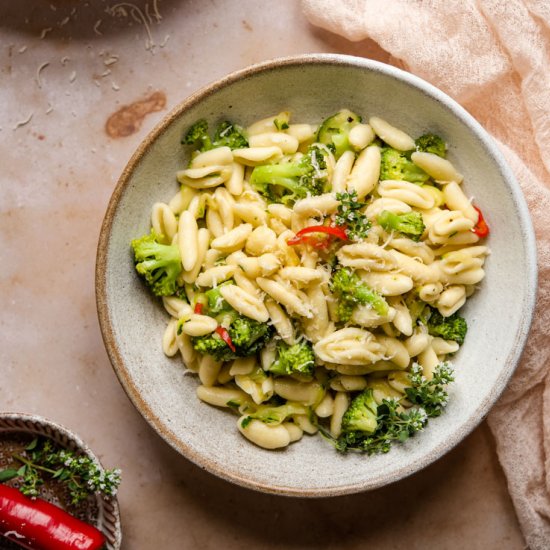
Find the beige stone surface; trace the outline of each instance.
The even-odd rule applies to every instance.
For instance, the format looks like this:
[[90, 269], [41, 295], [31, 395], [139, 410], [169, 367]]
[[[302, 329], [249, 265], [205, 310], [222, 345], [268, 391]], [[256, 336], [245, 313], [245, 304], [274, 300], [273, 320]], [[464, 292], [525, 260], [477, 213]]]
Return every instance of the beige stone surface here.
[[87, 441], [108, 467], [121, 466], [124, 476], [120, 496], [126, 550], [160, 548], [234, 549], [308, 548], [475, 549], [479, 548], [520, 549], [524, 546], [490, 434], [484, 424], [447, 456], [415, 476], [375, 492], [330, 499], [302, 500], [259, 494], [231, 485], [200, 470], [167, 446], [139, 416], [120, 387], [104, 351], [95, 310], [94, 283], [95, 250], [102, 217], [116, 180], [135, 147], [169, 109], [199, 87], [229, 72], [268, 58], [306, 52], [368, 53], [370, 57], [388, 62], [388, 55], [371, 43], [352, 44], [308, 25], [294, 0], [141, 0], [134, 2], [17, 0], [0, 6], [0, 335], [0, 410], [40, 414], [67, 426]]

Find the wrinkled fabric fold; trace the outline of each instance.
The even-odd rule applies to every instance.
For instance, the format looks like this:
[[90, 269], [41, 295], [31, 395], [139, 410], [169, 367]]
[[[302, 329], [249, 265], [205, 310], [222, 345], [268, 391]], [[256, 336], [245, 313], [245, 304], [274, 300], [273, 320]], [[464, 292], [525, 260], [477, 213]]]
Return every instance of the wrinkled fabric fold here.
[[550, 3], [546, 0], [450, 0], [446, 2], [420, 0], [302, 0], [303, 11], [311, 23], [353, 41], [374, 40], [397, 60], [400, 66], [436, 85], [464, 106], [492, 134], [517, 178], [526, 197], [536, 233], [539, 275], [538, 297], [532, 326], [520, 364], [505, 392], [488, 417], [488, 422], [496, 440], [496, 448], [526, 542], [534, 550], [550, 548], [550, 203]]

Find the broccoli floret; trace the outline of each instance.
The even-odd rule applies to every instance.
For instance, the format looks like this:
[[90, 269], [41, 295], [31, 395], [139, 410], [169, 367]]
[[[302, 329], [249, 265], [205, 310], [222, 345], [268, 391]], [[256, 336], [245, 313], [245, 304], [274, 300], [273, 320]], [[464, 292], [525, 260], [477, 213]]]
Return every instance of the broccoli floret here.
[[262, 323], [236, 313], [227, 330], [235, 349], [234, 353], [217, 332], [208, 335], [192, 338], [192, 343], [195, 350], [202, 354], [206, 354], [214, 356], [218, 361], [229, 361], [239, 357], [244, 357], [253, 355], [266, 345], [267, 342], [272, 336], [274, 328], [266, 323]]
[[208, 133], [208, 124], [205, 119], [201, 119], [193, 124], [182, 139], [182, 144], [192, 145], [196, 145], [198, 150], [204, 151], [212, 148], [212, 143]]
[[414, 212], [416, 211], [402, 214], [396, 214], [386, 210], [384, 210], [378, 215], [377, 219], [378, 223], [387, 231], [397, 231], [409, 237], [414, 241], [418, 241], [424, 232], [425, 228], [421, 212]]
[[360, 431], [344, 431], [337, 440], [333, 442], [338, 451], [345, 452], [351, 450], [364, 452], [369, 455], [389, 452], [393, 441], [405, 441], [417, 432], [422, 430], [426, 424], [428, 416], [422, 407], [412, 408], [407, 411], [400, 410], [398, 401], [393, 399], [384, 399], [377, 409], [377, 426], [374, 434]]
[[228, 121], [224, 121], [218, 125], [214, 137], [213, 148], [218, 147], [227, 146], [232, 149], [248, 148], [248, 141], [242, 128]]
[[442, 138], [434, 134], [429, 133], [421, 136], [415, 140], [416, 147], [417, 151], [430, 153], [435, 154], [443, 158], [447, 157], [446, 156], [446, 145]]
[[443, 317], [436, 308], [431, 308], [431, 313], [427, 321], [428, 333], [433, 336], [437, 336], [447, 340], [452, 340], [461, 345], [463, 344], [467, 331], [467, 321], [456, 312], [448, 317]]
[[344, 151], [351, 149], [348, 138], [350, 130], [362, 120], [360, 116], [346, 109], [344, 109], [326, 119], [321, 125], [318, 131], [317, 138], [317, 142], [335, 146], [335, 155], [338, 159]]
[[229, 329], [229, 332], [233, 342], [241, 356], [248, 356], [253, 354], [260, 350], [267, 342], [273, 334], [273, 327], [265, 323], [259, 322], [244, 316], [238, 316], [232, 323]]
[[182, 144], [195, 145], [199, 151], [203, 152], [218, 147], [227, 146], [233, 149], [248, 147], [248, 142], [242, 128], [228, 121], [221, 122], [218, 126], [215, 132], [214, 138], [212, 141], [208, 133], [208, 124], [206, 120], [202, 119], [193, 124], [182, 139]]
[[365, 284], [357, 274], [347, 267], [341, 267], [333, 274], [330, 285], [331, 290], [336, 296], [338, 300], [338, 314], [341, 322], [345, 322], [349, 321], [355, 308], [359, 305], [369, 305], [381, 316], [388, 315], [389, 307], [384, 298]]
[[354, 398], [345, 413], [342, 419], [342, 430], [344, 433], [361, 432], [361, 435], [368, 434], [373, 434], [376, 430], [378, 424], [377, 419], [377, 404], [374, 398], [372, 389], [368, 388]]
[[284, 375], [301, 374], [309, 376], [313, 375], [314, 365], [314, 355], [312, 347], [310, 343], [306, 341], [294, 344], [290, 346], [280, 340], [276, 346], [277, 358], [267, 370], [276, 375]]
[[175, 245], [166, 245], [158, 242], [158, 236], [153, 233], [134, 240], [130, 243], [134, 251], [135, 267], [138, 273], [143, 277], [153, 293], [157, 296], [169, 296], [175, 294], [178, 288], [177, 279], [182, 270], [182, 263], [178, 247]]
[[201, 354], [213, 356], [217, 361], [228, 361], [232, 360], [236, 357], [236, 353], [231, 350], [227, 344], [215, 331], [213, 334], [197, 337], [192, 337], [192, 344], [194, 349]]
[[250, 179], [250, 184], [259, 192], [271, 201], [291, 205], [297, 200], [310, 195], [318, 195], [324, 192], [328, 182], [326, 157], [328, 152], [317, 145], [311, 145], [306, 154], [296, 161], [283, 163], [258, 166], [253, 169]]
[[389, 147], [384, 147], [381, 152], [381, 159], [380, 180], [403, 180], [419, 184], [423, 183], [429, 179], [429, 175], [411, 161], [408, 153], [399, 151]]

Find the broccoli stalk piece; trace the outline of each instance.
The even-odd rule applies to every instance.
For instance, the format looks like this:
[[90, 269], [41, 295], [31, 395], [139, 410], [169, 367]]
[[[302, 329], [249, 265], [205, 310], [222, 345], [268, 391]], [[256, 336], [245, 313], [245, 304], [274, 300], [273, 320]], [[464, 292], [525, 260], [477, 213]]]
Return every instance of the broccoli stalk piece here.
[[427, 321], [428, 332], [430, 335], [440, 337], [446, 340], [452, 340], [461, 345], [463, 344], [467, 331], [467, 321], [456, 312], [448, 317], [443, 317], [436, 308], [431, 308], [431, 313]]
[[415, 241], [419, 240], [424, 232], [425, 226], [421, 213], [416, 211], [402, 214], [396, 214], [386, 210], [384, 210], [378, 215], [377, 219], [378, 223], [387, 231], [396, 231], [405, 235]]
[[229, 361], [239, 357], [244, 357], [253, 355], [263, 348], [267, 342], [272, 336], [274, 328], [266, 323], [262, 323], [241, 315], [236, 312], [232, 314], [233, 318], [227, 328], [227, 331], [235, 348], [234, 353], [231, 349], [218, 333], [215, 332], [211, 334], [192, 338], [192, 344], [195, 350], [202, 354], [211, 355], [219, 361]]
[[264, 405], [257, 406], [256, 410], [241, 420], [244, 423], [243, 428], [253, 419], [259, 420], [267, 424], [275, 425], [280, 424], [293, 415], [309, 415], [309, 408], [302, 404], [289, 401], [280, 406]]
[[177, 279], [182, 270], [182, 263], [178, 247], [175, 245], [166, 245], [158, 242], [159, 237], [153, 233], [132, 241], [131, 245], [134, 251], [135, 265], [136, 271], [142, 276], [154, 295], [159, 296], [169, 296], [175, 294], [178, 288]]
[[276, 359], [267, 370], [277, 376], [297, 374], [312, 376], [314, 368], [314, 355], [312, 347], [310, 343], [306, 341], [301, 342], [290, 346], [282, 341], [278, 341], [276, 349], [277, 355]]
[[222, 122], [217, 126], [213, 141], [208, 134], [208, 124], [206, 120], [202, 119], [193, 124], [182, 139], [182, 144], [195, 145], [199, 151], [203, 152], [218, 147], [227, 146], [233, 149], [248, 147], [248, 142], [242, 128], [228, 121]]
[[413, 289], [405, 296], [405, 304], [409, 310], [413, 324], [414, 325], [420, 324], [425, 325], [427, 324], [427, 320], [430, 314], [431, 310], [430, 306], [425, 302], [421, 300], [417, 289]]
[[311, 145], [306, 154], [296, 161], [258, 166], [253, 169], [250, 179], [250, 184], [259, 192], [273, 202], [280, 202], [291, 205], [297, 200], [310, 195], [319, 195], [323, 193], [328, 182], [326, 157], [328, 153], [317, 145]]
[[276, 129], [280, 131], [283, 131], [289, 128], [290, 114], [288, 111], [285, 111], [280, 113], [274, 118], [273, 123]]
[[364, 283], [358, 275], [349, 268], [344, 267], [338, 269], [333, 275], [330, 285], [331, 290], [336, 296], [338, 300], [338, 314], [341, 322], [345, 322], [349, 321], [355, 308], [359, 305], [369, 305], [381, 316], [387, 315], [389, 311], [389, 307], [385, 299]]
[[221, 288], [225, 286], [234, 284], [234, 280], [230, 279], [207, 291], [204, 294], [209, 315], [214, 317], [221, 313], [226, 313], [231, 311], [235, 311], [225, 300], [221, 294]]
[[434, 134], [429, 133], [421, 136], [415, 140], [416, 147], [417, 151], [430, 153], [435, 154], [443, 158], [447, 157], [446, 156], [446, 145], [442, 138]]
[[381, 159], [380, 180], [404, 180], [414, 183], [421, 184], [429, 179], [429, 175], [411, 161], [409, 157], [411, 152], [401, 152], [389, 147], [383, 147], [381, 153]]
[[351, 150], [349, 142], [349, 133], [352, 128], [362, 121], [360, 116], [346, 109], [343, 109], [325, 120], [321, 125], [317, 134], [317, 141], [323, 144], [335, 146], [335, 155], [337, 159], [347, 150]]

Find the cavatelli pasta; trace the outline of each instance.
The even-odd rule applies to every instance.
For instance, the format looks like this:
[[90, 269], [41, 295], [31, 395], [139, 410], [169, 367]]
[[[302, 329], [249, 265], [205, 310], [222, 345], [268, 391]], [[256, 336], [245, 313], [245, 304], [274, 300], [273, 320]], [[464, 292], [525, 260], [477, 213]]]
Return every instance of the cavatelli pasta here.
[[[185, 366], [201, 380], [196, 394], [202, 402], [238, 412], [237, 428], [250, 442], [267, 449], [279, 449], [320, 430], [341, 449], [352, 448], [350, 433], [366, 445], [368, 428], [352, 431], [352, 417], [361, 400], [370, 401], [374, 434], [379, 428], [376, 410], [393, 405], [405, 415], [418, 413], [420, 403], [411, 396], [420, 384], [439, 384], [447, 355], [457, 353], [467, 330], [459, 312], [484, 277], [484, 263], [490, 251], [482, 240], [489, 232], [462, 186], [461, 163], [445, 158], [445, 146], [425, 151], [423, 142], [445, 144], [441, 138], [432, 135], [414, 140], [408, 132], [375, 115], [364, 124], [357, 115], [345, 109], [316, 126], [307, 121], [291, 124], [288, 110], [250, 124], [246, 130], [226, 122], [218, 131], [221, 140], [192, 154], [190, 162], [175, 174], [182, 187], [167, 203], [152, 201], [151, 234], [133, 242], [137, 270], [161, 301], [170, 318], [162, 336], [162, 350], [169, 358], [180, 354]], [[364, 446], [361, 450], [376, 452], [381, 448]], [[441, 381], [439, 399], [446, 394]]]

